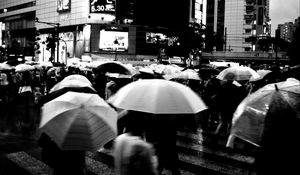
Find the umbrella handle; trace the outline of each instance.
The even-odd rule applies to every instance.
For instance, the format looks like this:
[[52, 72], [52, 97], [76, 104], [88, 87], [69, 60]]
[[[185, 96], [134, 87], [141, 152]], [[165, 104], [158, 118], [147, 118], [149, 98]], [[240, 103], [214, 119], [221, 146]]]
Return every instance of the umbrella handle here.
[[226, 146], [226, 147], [231, 148], [235, 147], [234, 146], [234, 142], [236, 137], [234, 135], [230, 134], [227, 141]]

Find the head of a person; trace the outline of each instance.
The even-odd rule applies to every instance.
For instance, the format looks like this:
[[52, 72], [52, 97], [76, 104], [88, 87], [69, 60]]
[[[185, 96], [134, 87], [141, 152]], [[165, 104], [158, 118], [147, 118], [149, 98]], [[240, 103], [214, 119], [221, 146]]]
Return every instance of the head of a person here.
[[156, 174], [155, 169], [153, 165], [154, 164], [152, 159], [153, 157], [153, 151], [151, 147], [149, 145], [145, 144], [137, 144], [132, 146], [131, 154], [128, 160], [129, 161], [127, 165], [127, 167], [128, 175], [142, 175], [140, 174], [147, 175], [154, 175]]
[[117, 171], [116, 171], [118, 175], [157, 175], [157, 171], [156, 169], [157, 163], [155, 159], [154, 152], [152, 145], [140, 139], [139, 140], [135, 139], [131, 139], [126, 141], [122, 144], [115, 148], [118, 154], [117, 156], [115, 153], [115, 167]]

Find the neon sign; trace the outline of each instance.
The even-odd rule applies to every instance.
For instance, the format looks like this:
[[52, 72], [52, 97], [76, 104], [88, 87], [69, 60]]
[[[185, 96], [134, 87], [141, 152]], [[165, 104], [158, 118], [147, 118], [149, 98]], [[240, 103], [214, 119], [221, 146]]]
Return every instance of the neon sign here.
[[115, 0], [90, 0], [90, 13], [98, 13], [111, 14], [115, 14]]
[[70, 11], [71, 1], [72, 0], [57, 0], [57, 11], [59, 12]]

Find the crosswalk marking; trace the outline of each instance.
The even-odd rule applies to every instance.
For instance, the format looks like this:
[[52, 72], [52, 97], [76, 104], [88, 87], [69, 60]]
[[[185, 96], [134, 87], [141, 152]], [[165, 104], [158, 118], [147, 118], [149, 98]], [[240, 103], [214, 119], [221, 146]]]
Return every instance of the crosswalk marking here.
[[[254, 162], [254, 158], [250, 156], [232, 152], [226, 152], [226, 150], [215, 150], [204, 144], [204, 145], [200, 143], [202, 138], [196, 134], [187, 134], [181, 132], [177, 133], [179, 136], [177, 140], [177, 146], [179, 149], [179, 160], [181, 163], [180, 171], [185, 175], [192, 175], [202, 169], [222, 174], [234, 175], [253, 174], [251, 166], [252, 166]], [[23, 151], [12, 153], [7, 154], [6, 156], [9, 160], [13, 162], [25, 170], [29, 173], [35, 175], [45, 175], [50, 173], [51, 168], [40, 160], [39, 152], [40, 153], [39, 148], [34, 148], [25, 152]], [[91, 152], [86, 152], [86, 163], [87, 171], [93, 174], [97, 174], [114, 175], [113, 162], [110, 162], [113, 160], [112, 149], [103, 149], [97, 153]], [[191, 169], [184, 166], [189, 165], [196, 167]], [[181, 137], [187, 137], [191, 138], [187, 140], [185, 139], [182, 140]]]
[[99, 175], [105, 174], [106, 175], [114, 175], [115, 173], [113, 169], [108, 167], [108, 166], [100, 162], [86, 156], [86, 164], [87, 170], [96, 174]]
[[201, 152], [207, 153], [210, 154], [215, 154], [215, 155], [231, 159], [241, 162], [244, 162], [250, 164], [254, 163], [254, 158], [252, 157], [242, 155], [234, 153], [227, 153], [227, 152], [211, 150], [210, 148], [197, 144], [190, 143], [188, 144], [178, 141], [177, 142], [177, 146], [186, 148]]
[[22, 151], [20, 152], [18, 152], [7, 154], [7, 158], [26, 170], [28, 172], [33, 175], [48, 175], [50, 172], [50, 167], [41, 161], [27, 154], [26, 152]]
[[230, 175], [240, 175], [247, 174], [248, 172], [247, 170], [243, 170], [243, 169], [219, 163], [217, 163], [214, 161], [209, 160], [194, 156], [188, 155], [190, 156], [187, 156], [181, 153], [179, 153], [178, 156], [179, 156], [179, 160], [186, 162], [188, 162], [194, 164], [198, 166], [219, 172]]

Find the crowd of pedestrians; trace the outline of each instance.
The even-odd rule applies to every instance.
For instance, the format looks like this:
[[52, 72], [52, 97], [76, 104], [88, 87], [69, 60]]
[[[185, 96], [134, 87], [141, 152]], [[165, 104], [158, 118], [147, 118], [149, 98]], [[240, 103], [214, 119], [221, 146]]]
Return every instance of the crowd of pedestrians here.
[[[254, 82], [229, 80], [223, 81], [216, 78], [216, 74], [206, 73], [200, 74], [201, 80], [182, 80], [174, 79], [169, 81], [175, 81], [187, 85], [199, 95], [207, 105], [208, 109], [200, 113], [195, 121], [186, 118], [186, 121], [174, 121], [167, 116], [161, 117], [158, 115], [150, 117], [149, 114], [133, 111], [126, 111], [124, 115], [118, 122], [118, 136], [114, 143], [107, 144], [106, 147], [114, 147], [115, 165], [117, 173], [121, 175], [149, 174], [150, 175], [162, 174], [166, 169], [176, 175], [180, 173], [178, 166], [178, 157], [176, 145], [176, 132], [178, 128], [178, 123], [185, 123], [181, 127], [187, 127], [196, 133], [198, 128], [204, 130], [211, 130], [216, 137], [229, 135], [233, 114], [240, 103], [244, 98], [266, 84], [281, 81], [286, 77], [280, 74], [278, 70], [274, 70], [272, 76]], [[63, 67], [49, 68], [45, 67], [29, 71], [17, 72], [10, 70], [1, 71], [0, 88], [0, 98], [2, 103], [18, 103], [24, 106], [24, 115], [17, 119], [22, 125], [30, 128], [35, 129], [38, 119], [33, 119], [28, 112], [28, 108], [33, 105], [41, 107], [45, 101], [44, 100], [53, 86], [69, 75], [76, 74], [85, 76], [91, 83], [101, 98], [106, 100], [124, 86], [129, 83], [138, 79], [136, 78], [122, 78], [110, 77], [97, 69], [83, 70], [73, 67]], [[52, 144], [47, 136], [43, 135], [39, 142], [42, 147], [47, 147]], [[185, 69], [201, 69], [202, 67], [189, 66]], [[157, 74], [151, 78], [163, 78]], [[75, 172], [75, 174], [84, 174], [84, 171], [80, 172]], [[50, 165], [56, 161], [50, 160]], [[150, 78], [142, 76], [138, 78]], [[66, 154], [67, 157], [71, 156]]]

